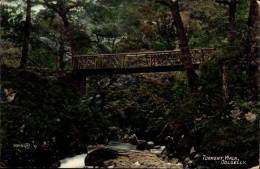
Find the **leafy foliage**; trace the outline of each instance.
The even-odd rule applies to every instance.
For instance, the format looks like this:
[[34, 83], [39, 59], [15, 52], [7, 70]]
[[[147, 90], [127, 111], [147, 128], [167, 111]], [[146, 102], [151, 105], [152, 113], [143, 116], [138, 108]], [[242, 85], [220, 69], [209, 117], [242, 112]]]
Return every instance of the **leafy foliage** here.
[[[208, 115], [208, 121], [201, 126], [197, 128], [204, 135], [202, 143], [199, 147], [198, 151], [201, 155], [214, 156], [223, 156], [228, 155], [236, 157], [242, 161], [246, 161], [246, 165], [236, 165], [236, 168], [240, 168], [251, 167], [258, 164], [258, 145], [259, 135], [257, 134], [259, 122], [259, 104], [257, 100], [253, 101], [248, 101], [247, 92], [248, 94], [247, 83], [247, 79], [246, 64], [245, 60], [247, 56], [243, 43], [239, 42], [234, 42], [234, 43], [227, 45], [217, 52], [215, 59], [209, 62], [202, 68], [201, 73], [202, 90], [201, 95], [205, 98], [204, 103], [208, 104], [208, 111], [204, 114]], [[228, 82], [230, 98], [230, 102], [227, 104], [223, 104], [221, 98], [222, 83], [221, 82], [221, 66], [225, 60], [228, 60], [229, 72], [229, 78]], [[221, 165], [219, 161], [206, 161], [199, 157], [196, 161], [200, 168], [232, 168], [235, 166], [225, 165]]]
[[228, 33], [226, 27], [227, 29], [228, 20], [226, 14], [226, 8], [213, 2], [208, 2], [202, 3], [198, 1], [189, 1], [183, 5], [185, 6], [183, 7], [185, 12], [183, 12], [184, 22], [187, 28], [187, 30], [189, 41], [190, 47], [193, 48], [214, 47], [217, 46], [220, 42], [226, 39]]
[[[258, 131], [258, 127], [259, 111], [257, 107], [260, 107], [256, 103], [250, 102], [230, 102], [231, 107], [229, 106], [217, 112], [215, 116], [210, 119], [202, 130], [205, 135], [202, 143], [198, 151], [204, 155], [211, 156], [223, 156], [228, 155], [236, 157], [242, 161], [246, 161], [246, 165], [241, 165], [243, 166], [236, 165], [236, 168], [240, 168], [251, 167], [258, 164], [258, 142], [259, 138]], [[201, 167], [210, 168], [214, 167], [229, 168], [233, 168], [234, 166], [225, 165], [221, 165], [219, 161], [203, 161], [200, 157], [197, 162]], [[248, 120], [247, 115], [249, 111], [253, 111], [256, 118], [252, 121]]]
[[[231, 43], [227, 41], [228, 29], [227, 6], [218, 4], [213, 1], [198, 1], [180, 0], [181, 14], [188, 36], [190, 48], [217, 47], [213, 58], [205, 63], [198, 72], [200, 76], [200, 88], [198, 93], [192, 95], [187, 84], [186, 75], [180, 72], [168, 73], [91, 76], [87, 77], [87, 94], [82, 100], [77, 96], [76, 91], [70, 81], [56, 80], [39, 76], [33, 73], [2, 65], [1, 70], [1, 147], [3, 151], [1, 159], [10, 166], [19, 166], [23, 164], [12, 164], [21, 160], [17, 156], [17, 147], [25, 143], [36, 142], [41, 143], [56, 138], [58, 143], [56, 150], [60, 153], [69, 154], [64, 141], [71, 132], [71, 126], [75, 127], [79, 133], [79, 137], [84, 144], [97, 143], [103, 143], [106, 138], [113, 139], [119, 138], [122, 133], [136, 133], [140, 139], [149, 139], [155, 141], [164, 125], [172, 123], [188, 126], [199, 136], [196, 150], [199, 155], [216, 156], [223, 156], [227, 155], [236, 156], [241, 160], [247, 161], [246, 165], [235, 167], [250, 167], [258, 164], [259, 116], [259, 100], [248, 100], [249, 77], [247, 57], [248, 48], [247, 25], [249, 5], [249, 0], [240, 0], [237, 7], [236, 20], [236, 30], [237, 38]], [[110, 1], [102, 0], [84, 1], [84, 8], [77, 8], [69, 11], [68, 16], [77, 54], [84, 54], [120, 52], [134, 52], [160, 50], [170, 50], [178, 48], [178, 41], [174, 27], [174, 21], [169, 10], [154, 1], [143, 0], [137, 1], [131, 0], [127, 1], [115, 0]], [[59, 47], [63, 42], [65, 47], [69, 46], [68, 38], [61, 18], [47, 7], [32, 14], [32, 30], [29, 56], [37, 64], [29, 63], [33, 68], [38, 64], [45, 68], [58, 68]], [[24, 22], [24, 6], [20, 4], [14, 5], [9, 1], [1, 5], [1, 63], [18, 66], [21, 54], [22, 34]], [[222, 94], [222, 65], [227, 62], [228, 73], [229, 103], [223, 103]], [[219, 161], [206, 161], [199, 157], [194, 160], [198, 168], [232, 168], [233, 166], [220, 165]], [[69, 49], [65, 48], [65, 53], [66, 68], [72, 68]], [[66, 8], [73, 1], [57, 1]], [[202, 117], [206, 119], [198, 122]], [[78, 139], [69, 137], [73, 140]]]
[[[79, 136], [83, 142], [88, 143], [100, 140], [99, 133], [105, 132], [103, 125], [101, 116], [97, 113], [82, 105], [73, 86], [69, 82], [53, 80], [41, 77], [33, 73], [9, 67], [2, 65], [1, 70], [2, 81], [1, 102], [1, 134], [2, 160], [9, 166], [15, 166], [21, 160], [17, 159], [16, 163], [12, 162], [16, 157], [17, 150], [13, 146], [34, 142], [36, 145], [56, 138], [58, 143], [63, 146], [58, 146], [57, 151], [66, 155], [66, 139], [62, 139], [71, 131], [70, 125], [74, 125], [80, 131]], [[14, 97], [10, 99], [10, 93], [14, 93]]]
[[2, 49], [1, 52], [1, 63], [11, 65], [18, 66], [20, 61], [21, 55], [21, 49], [19, 47], [15, 47], [13, 43], [11, 42], [6, 41], [2, 41], [1, 44]]
[[6, 3], [2, 3], [0, 9], [1, 7], [1, 39], [7, 40], [13, 43], [17, 46], [19, 46], [22, 44], [23, 38], [23, 22], [24, 24], [23, 14], [20, 12], [22, 7], [19, 3], [17, 6], [13, 5], [9, 5]]

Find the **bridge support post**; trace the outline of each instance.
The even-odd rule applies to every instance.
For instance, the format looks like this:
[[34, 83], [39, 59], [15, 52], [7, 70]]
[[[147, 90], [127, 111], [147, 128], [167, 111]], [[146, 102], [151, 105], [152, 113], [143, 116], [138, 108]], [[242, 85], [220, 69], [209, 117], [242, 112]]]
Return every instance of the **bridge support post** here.
[[78, 94], [80, 97], [84, 97], [86, 94], [86, 75], [85, 75], [82, 73], [78, 71], [74, 71], [73, 74], [73, 79], [74, 85], [76, 89]]

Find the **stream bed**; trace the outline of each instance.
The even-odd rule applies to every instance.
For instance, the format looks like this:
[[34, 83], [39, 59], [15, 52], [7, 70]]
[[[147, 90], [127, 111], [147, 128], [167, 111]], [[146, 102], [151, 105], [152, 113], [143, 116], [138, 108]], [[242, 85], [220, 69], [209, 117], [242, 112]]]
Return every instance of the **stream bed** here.
[[[88, 153], [90, 153], [95, 150], [99, 148], [108, 148], [118, 150], [136, 150], [136, 145], [133, 145], [129, 143], [125, 143], [120, 141], [111, 141], [107, 144], [109, 145], [100, 146], [96, 146], [92, 145], [88, 146]], [[79, 155], [75, 155], [77, 156], [67, 158], [60, 160], [61, 164], [59, 168], [84, 168], [85, 164], [84, 165], [84, 160], [87, 155], [88, 154], [81, 154]], [[158, 149], [151, 149], [150, 152], [153, 153], [161, 153], [165, 148], [165, 146], [162, 146]]]

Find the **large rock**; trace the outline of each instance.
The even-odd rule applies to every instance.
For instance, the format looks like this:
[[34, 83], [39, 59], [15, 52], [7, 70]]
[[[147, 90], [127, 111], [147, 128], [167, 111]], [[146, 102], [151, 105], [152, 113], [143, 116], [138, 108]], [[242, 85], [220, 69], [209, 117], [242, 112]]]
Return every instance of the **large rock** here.
[[97, 167], [95, 166], [102, 167], [104, 166], [104, 161], [111, 159], [114, 159], [118, 157], [118, 151], [107, 148], [101, 148], [99, 149], [98, 149], [88, 154], [85, 158], [85, 166], [92, 166]]
[[128, 138], [129, 143], [136, 145], [138, 144], [138, 139], [136, 135], [134, 134], [132, 134], [129, 138], [129, 140]]
[[148, 141], [147, 144], [150, 149], [154, 148], [154, 143], [152, 141]]
[[199, 141], [198, 136], [199, 138], [199, 134], [196, 133], [192, 130], [194, 126], [183, 123], [181, 124], [170, 124], [165, 126], [160, 135], [158, 139], [160, 143], [166, 146], [166, 154], [169, 159], [174, 158], [178, 158], [179, 162], [183, 162], [187, 157], [194, 158], [195, 152], [190, 152], [190, 151], [193, 145], [196, 150], [196, 145], [197, 145]]
[[160, 145], [156, 145], [155, 147], [154, 145], [154, 149], [160, 149], [162, 147]]
[[0, 168], [7, 168], [4, 163], [0, 162]]
[[149, 147], [146, 141], [144, 140], [138, 140], [137, 149], [140, 150], [144, 150], [149, 149]]
[[129, 138], [128, 134], [124, 134], [123, 138], [122, 136], [122, 141], [125, 142], [129, 142]]
[[161, 159], [156, 155], [145, 151], [131, 150], [118, 150], [119, 155], [118, 158], [114, 159], [111, 159], [104, 162], [105, 166], [107, 166], [113, 164], [114, 166], [114, 168], [163, 168], [180, 169], [183, 167], [181, 166], [180, 166], [175, 163], [169, 163]]

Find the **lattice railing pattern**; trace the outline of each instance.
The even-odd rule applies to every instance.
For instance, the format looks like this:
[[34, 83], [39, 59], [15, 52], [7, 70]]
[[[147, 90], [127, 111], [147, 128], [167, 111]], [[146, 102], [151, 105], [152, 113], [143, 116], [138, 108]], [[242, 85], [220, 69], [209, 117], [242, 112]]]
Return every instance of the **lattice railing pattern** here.
[[[182, 65], [180, 58], [181, 56], [181, 50], [173, 50], [171, 51], [163, 51], [149, 52], [127, 53], [104, 54], [86, 55], [78, 55], [73, 58], [73, 64], [74, 69], [114, 69], [135, 68], [148, 67], [165, 66], [169, 66]], [[193, 64], [200, 64], [211, 58], [215, 49], [211, 48], [204, 49], [196, 49], [190, 50], [192, 56], [192, 60]]]

